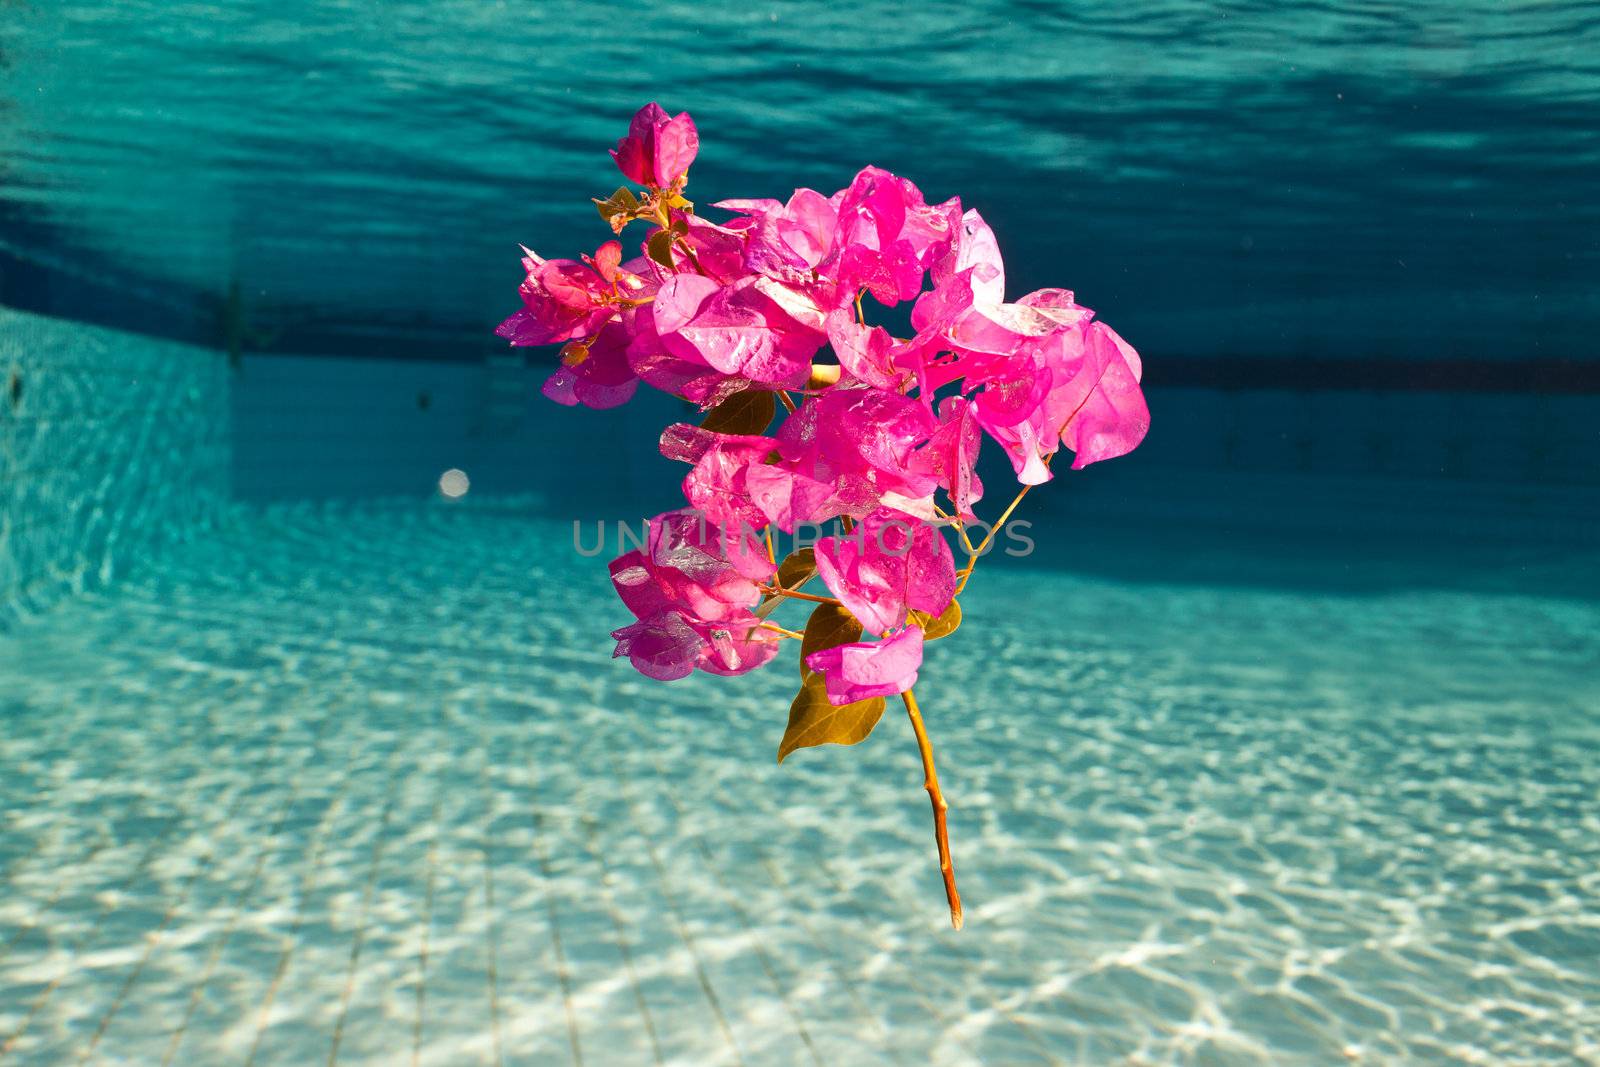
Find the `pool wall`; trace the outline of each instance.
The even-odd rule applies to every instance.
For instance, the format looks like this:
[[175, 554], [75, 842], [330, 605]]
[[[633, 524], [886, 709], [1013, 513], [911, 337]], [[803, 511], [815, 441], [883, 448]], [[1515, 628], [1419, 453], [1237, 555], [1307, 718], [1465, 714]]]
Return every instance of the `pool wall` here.
[[[532, 497], [547, 517], [636, 519], [677, 505], [681, 469], [655, 452], [661, 427], [694, 414], [684, 404], [646, 389], [626, 408], [600, 412], [559, 407], [539, 394], [546, 368], [487, 344], [482, 362], [371, 359], [332, 355], [247, 355], [232, 363], [222, 351], [0, 308], [0, 624], [46, 606], [57, 594], [108, 582], [153, 545], [194, 536], [216, 519], [227, 502], [432, 496], [445, 469], [466, 470], [474, 500], [506, 493]], [[1536, 543], [1600, 540], [1600, 397], [1585, 393], [1496, 393], [1334, 389], [1224, 389], [1161, 386], [1159, 353], [1152, 356], [1149, 395], [1155, 422], [1147, 442], [1130, 458], [1070, 475], [1070, 485], [1029, 507], [1037, 517], [1142, 530], [1173, 524], [1303, 535], [1400, 540], [1487, 535]], [[998, 488], [1010, 475], [992, 448], [986, 474]]]
[[230, 375], [222, 352], [0, 308], [0, 628], [52, 602], [59, 595], [109, 582], [143, 551], [160, 542], [187, 537], [216, 520], [231, 493]]
[[455, 467], [468, 473], [472, 493], [537, 493], [554, 503], [586, 505], [590, 502], [656, 501], [658, 511], [674, 505], [674, 465], [656, 454], [661, 428], [694, 415], [689, 405], [644, 389], [624, 408], [601, 411], [563, 408], [539, 394], [548, 368], [528, 365], [522, 353], [497, 349], [478, 362], [349, 358], [331, 354], [245, 356], [233, 388], [234, 489], [242, 500], [319, 499], [434, 493], [442, 472]]

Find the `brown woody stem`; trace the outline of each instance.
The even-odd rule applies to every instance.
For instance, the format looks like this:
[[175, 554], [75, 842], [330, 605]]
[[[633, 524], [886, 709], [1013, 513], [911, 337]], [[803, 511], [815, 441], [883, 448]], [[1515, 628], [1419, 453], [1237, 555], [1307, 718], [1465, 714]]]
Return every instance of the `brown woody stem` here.
[[785, 597], [819, 603], [836, 605], [840, 604], [839, 599], [798, 592], [793, 590], [775, 586], [761, 586], [761, 591], [764, 595], [776, 597]]
[[962, 906], [956, 884], [948, 839], [946, 814], [949, 808], [940, 788], [934, 763], [933, 751], [913, 691], [907, 690], [902, 695], [918, 744], [925, 775], [925, 787], [929, 795], [933, 811], [936, 842], [943, 879], [953, 927], [959, 931], [963, 925]]
[[[964, 568], [958, 572], [958, 583], [956, 589], [956, 595], [960, 594], [969, 580], [978, 560], [989, 547], [1012, 514], [1033, 487], [1025, 484], [1004, 511], [983, 540], [975, 550], [968, 549], [969, 558]], [[1053, 456], [1048, 456], [1043, 460], [1047, 468]]]

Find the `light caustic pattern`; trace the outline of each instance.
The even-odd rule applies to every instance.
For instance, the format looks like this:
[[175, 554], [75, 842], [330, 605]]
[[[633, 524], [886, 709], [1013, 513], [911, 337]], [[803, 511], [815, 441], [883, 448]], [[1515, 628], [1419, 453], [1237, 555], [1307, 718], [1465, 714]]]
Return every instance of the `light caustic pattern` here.
[[946, 784], [969, 921], [964, 935], [945, 930], [915, 747], [902, 720], [886, 719], [856, 753], [825, 747], [773, 764], [777, 676], [650, 683], [596, 649], [589, 635], [618, 612], [603, 577], [570, 550], [570, 531], [513, 505], [436, 505], [426, 509], [285, 509], [241, 517], [213, 541], [0, 637], [0, 1065], [212, 1063], [1106, 1064], [1567, 1063], [1600, 1057], [1600, 772], [1595, 769], [1599, 604], [1529, 596], [1428, 591], [1356, 595], [1143, 584], [999, 568], [968, 599], [976, 643], [940, 663], [927, 701], [951, 764]]

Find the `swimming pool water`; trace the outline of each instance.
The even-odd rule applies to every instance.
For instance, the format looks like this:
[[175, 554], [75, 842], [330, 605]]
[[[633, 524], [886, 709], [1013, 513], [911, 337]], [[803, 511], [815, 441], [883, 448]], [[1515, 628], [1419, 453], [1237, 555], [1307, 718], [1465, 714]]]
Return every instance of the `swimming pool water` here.
[[948, 929], [915, 747], [894, 708], [866, 743], [772, 761], [795, 680], [787, 660], [745, 679], [649, 683], [606, 657], [620, 614], [598, 562], [575, 557], [568, 526], [541, 519], [535, 501], [240, 509], [215, 535], [0, 636], [0, 1064], [1308, 1064], [1600, 1062], [1600, 721], [1600, 602], [1580, 597], [1497, 590], [1252, 588], [1085, 576], [1045, 567], [979, 570], [961, 633], [934, 646], [919, 690], [939, 756], [968, 928]]

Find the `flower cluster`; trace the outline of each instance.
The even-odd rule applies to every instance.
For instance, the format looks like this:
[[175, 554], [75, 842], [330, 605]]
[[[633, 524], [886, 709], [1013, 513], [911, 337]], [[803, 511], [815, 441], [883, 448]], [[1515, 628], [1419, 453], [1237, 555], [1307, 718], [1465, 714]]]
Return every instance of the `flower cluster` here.
[[[662, 453], [689, 466], [682, 486], [689, 508], [652, 519], [647, 546], [612, 562], [613, 582], [636, 622], [615, 632], [617, 651], [648, 676], [669, 680], [700, 670], [742, 674], [771, 660], [787, 632], [765, 620], [772, 605], [814, 575], [873, 639], [822, 646], [805, 659], [835, 706], [903, 692], [917, 679], [926, 624], [948, 612], [959, 585], [952, 551], [935, 523], [961, 527], [984, 492], [975, 469], [984, 438], [1001, 448], [1024, 487], [1050, 480], [1050, 460], [1062, 445], [1073, 452], [1073, 469], [1131, 451], [1149, 426], [1136, 351], [1064, 289], [1044, 289], [1007, 302], [1003, 262], [991, 227], [956, 199], [930, 205], [913, 183], [870, 165], [832, 196], [801, 188], [787, 200], [726, 200], [714, 205], [732, 216], [720, 223], [701, 218], [682, 194], [699, 144], [693, 120], [650, 104], [641, 110], [611, 155], [640, 191], [624, 188], [596, 204], [617, 235], [634, 220], [649, 227], [638, 255], [625, 259], [622, 242], [611, 240], [580, 260], [546, 260], [527, 250], [521, 307], [497, 331], [513, 345], [564, 345], [544, 393], [561, 404], [606, 408], [627, 402], [641, 381], [710, 410], [705, 424], [667, 427]], [[782, 576], [760, 534], [839, 519], [846, 532], [819, 542], [808, 565]], [[862, 308], [865, 295], [887, 308], [910, 300], [912, 337], [900, 337], [866, 321]], [[772, 433], [777, 397], [790, 412]]]
[[[854, 744], [870, 734], [891, 694], [902, 697], [921, 751], [951, 920], [959, 929], [962, 914], [932, 751], [914, 693], [925, 644], [960, 625], [958, 596], [996, 531], [1030, 487], [1050, 480], [1052, 458], [1065, 445], [1075, 469], [1131, 451], [1149, 427], [1138, 354], [1064, 289], [1042, 289], [1008, 303], [1003, 262], [991, 227], [956, 199], [929, 205], [915, 184], [871, 166], [831, 196], [800, 188], [787, 200], [722, 200], [725, 222], [708, 221], [683, 195], [699, 143], [694, 121], [651, 104], [639, 111], [612, 154], [621, 172], [642, 189], [623, 187], [594, 204], [617, 237], [636, 221], [648, 229], [635, 257], [614, 239], [580, 260], [546, 260], [525, 249], [522, 305], [497, 331], [513, 345], [561, 344], [560, 364], [543, 389], [557, 403], [607, 409], [629, 401], [640, 382], [692, 402], [707, 413], [701, 423], [670, 425], [661, 436], [661, 454], [686, 464], [685, 508], [650, 519], [645, 545], [611, 562], [612, 583], [636, 621], [614, 632], [617, 654], [654, 679], [746, 672], [772, 661], [785, 638], [801, 640], [803, 680], [778, 755], [825, 743]], [[984, 490], [976, 466], [985, 438], [1003, 451], [1023, 488], [977, 548], [969, 537]], [[779, 561], [771, 533], [826, 523], [839, 531]], [[864, 299], [887, 308], [910, 302], [910, 338], [866, 321]], [[770, 621], [774, 610], [789, 599], [816, 603], [803, 634]], [[958, 571], [945, 529], [954, 529], [969, 558]], [[831, 597], [802, 590], [819, 577]]]

